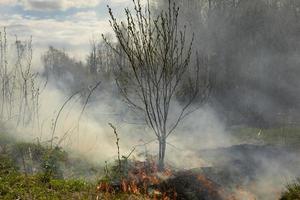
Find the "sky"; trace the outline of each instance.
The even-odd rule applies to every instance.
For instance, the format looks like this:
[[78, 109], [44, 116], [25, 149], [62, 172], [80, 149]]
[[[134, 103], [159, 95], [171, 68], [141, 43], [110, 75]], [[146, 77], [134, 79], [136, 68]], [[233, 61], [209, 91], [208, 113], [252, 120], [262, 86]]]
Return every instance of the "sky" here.
[[131, 5], [131, 0], [0, 0], [0, 26], [2, 30], [5, 26], [10, 37], [15, 37], [16, 34], [21, 39], [33, 37], [33, 41], [34, 49], [40, 52], [47, 49], [46, 48], [50, 45], [70, 53], [77, 60], [84, 59], [89, 50], [91, 40], [94, 39], [101, 38], [101, 34], [112, 32], [108, 22], [109, 17], [108, 12], [107, 5], [109, 5], [117, 16], [122, 17], [123, 9]]

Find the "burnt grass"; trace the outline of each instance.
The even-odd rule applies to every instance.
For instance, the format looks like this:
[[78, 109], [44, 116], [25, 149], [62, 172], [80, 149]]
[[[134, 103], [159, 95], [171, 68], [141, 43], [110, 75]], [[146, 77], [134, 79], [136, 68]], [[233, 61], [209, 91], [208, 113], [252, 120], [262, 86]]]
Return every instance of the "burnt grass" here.
[[291, 148], [284, 146], [264, 145], [242, 144], [229, 147], [206, 150], [199, 151], [199, 154], [203, 159], [211, 163], [212, 167], [201, 168], [202, 173], [208, 178], [212, 180], [217, 184], [228, 189], [243, 186], [247, 188], [248, 187], [259, 180], [264, 180], [264, 178], [283, 179], [287, 176], [291, 175], [295, 178], [300, 176], [300, 170], [298, 166], [300, 166], [299, 149]]
[[[186, 200], [211, 200], [234, 199], [239, 199], [233, 194], [239, 189], [257, 197], [257, 199], [275, 199], [273, 197], [281, 193], [285, 187], [285, 183], [278, 183], [277, 181], [292, 173], [295, 178], [300, 176], [300, 171], [297, 166], [300, 166], [299, 150], [292, 148], [282, 146], [268, 145], [243, 144], [221, 148], [201, 150], [198, 155], [212, 166], [186, 170], [174, 171], [171, 177], [157, 185], [152, 185], [152, 189], [156, 189], [160, 191], [171, 199]], [[265, 189], [256, 184], [262, 181], [270, 182], [271, 176], [271, 184], [270, 186], [273, 191], [259, 191]]]
[[204, 176], [200, 175], [196, 172], [190, 171], [182, 171], [174, 174], [174, 176], [168, 180], [162, 183], [158, 186], [160, 191], [165, 191], [168, 197], [172, 199], [185, 200], [223, 200], [222, 193], [221, 194], [222, 189], [219, 185]]
[[[281, 146], [266, 145], [242, 144], [229, 147], [204, 150], [199, 152], [200, 157], [212, 164], [211, 167], [206, 167], [177, 172], [169, 179], [162, 183], [158, 186], [160, 191], [166, 191], [169, 197], [174, 196], [174, 191], [176, 191], [176, 199], [183, 200], [212, 200], [227, 199], [234, 192], [236, 188], [243, 188], [260, 198], [269, 199], [269, 195], [275, 195], [273, 194], [268, 194], [268, 191], [259, 192], [256, 194], [257, 191], [250, 191], [257, 182], [272, 177], [273, 180], [280, 179], [288, 174], [293, 174], [294, 177], [300, 177], [300, 169], [296, 166], [300, 166], [299, 150]], [[274, 188], [279, 187], [284, 188], [284, 183], [280, 185], [275, 185], [277, 181], [274, 181]]]

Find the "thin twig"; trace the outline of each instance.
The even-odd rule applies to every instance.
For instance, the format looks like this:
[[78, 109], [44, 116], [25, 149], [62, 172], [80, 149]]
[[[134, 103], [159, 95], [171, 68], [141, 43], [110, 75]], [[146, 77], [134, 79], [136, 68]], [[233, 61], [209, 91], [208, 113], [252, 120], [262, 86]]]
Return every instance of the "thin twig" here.
[[109, 123], [109, 125], [113, 130], [116, 138], [116, 142], [118, 157], [119, 172], [121, 172], [121, 165], [120, 150], [119, 141], [120, 139], [117, 132], [116, 127], [111, 124], [113, 123]]

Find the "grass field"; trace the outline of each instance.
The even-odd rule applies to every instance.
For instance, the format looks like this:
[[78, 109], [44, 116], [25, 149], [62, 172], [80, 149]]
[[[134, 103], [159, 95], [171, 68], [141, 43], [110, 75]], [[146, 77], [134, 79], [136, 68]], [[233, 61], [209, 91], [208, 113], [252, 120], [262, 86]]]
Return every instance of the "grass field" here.
[[[8, 135], [0, 134], [0, 199], [8, 200], [13, 199], [46, 199], [96, 199], [99, 194], [96, 189], [98, 184], [96, 180], [92, 181], [84, 178], [80, 178], [83, 173], [86, 175], [86, 171], [89, 171], [91, 167], [88, 162], [77, 160], [70, 160], [67, 154], [62, 150], [58, 149], [53, 160], [54, 170], [60, 170], [55, 167], [61, 167], [63, 162], [71, 163], [73, 174], [78, 174], [72, 178], [60, 177], [47, 177], [43, 169], [36, 173], [24, 173], [24, 169], [22, 169], [22, 162], [14, 157], [18, 155], [28, 159], [27, 151], [22, 151], [30, 148], [33, 154], [31, 160], [41, 161], [45, 158], [43, 154], [47, 152], [47, 148], [35, 143], [29, 143], [19, 142]], [[300, 150], [300, 127], [286, 127], [265, 129], [261, 129], [249, 127], [237, 127], [229, 130], [233, 143], [250, 143], [270, 145], [278, 145]], [[299, 181], [287, 186], [286, 191], [283, 193], [282, 200], [300, 199]], [[147, 199], [140, 195], [116, 194], [108, 196], [102, 195], [100, 199]], [[33, 162], [25, 162], [29, 167]], [[40, 163], [42, 167], [44, 166]]]
[[280, 145], [293, 148], [300, 148], [300, 127], [283, 127], [277, 128], [261, 129], [249, 127], [239, 127], [237, 128], [231, 129], [230, 131], [232, 138], [233, 143], [257, 143], [269, 145]]

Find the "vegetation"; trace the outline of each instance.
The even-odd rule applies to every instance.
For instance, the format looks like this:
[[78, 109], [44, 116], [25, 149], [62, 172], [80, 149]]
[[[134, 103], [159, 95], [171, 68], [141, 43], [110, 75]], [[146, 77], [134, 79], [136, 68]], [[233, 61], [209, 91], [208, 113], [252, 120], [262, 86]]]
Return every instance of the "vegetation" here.
[[291, 184], [287, 185], [286, 190], [282, 195], [283, 196], [279, 199], [281, 200], [295, 200], [300, 199], [300, 182], [299, 178], [296, 182]]
[[[55, 148], [49, 155], [49, 149], [39, 144], [19, 142], [5, 134], [2, 133], [0, 139], [0, 199], [69, 199], [95, 199], [95, 185], [93, 182], [89, 182], [79, 179], [68, 179], [63, 176], [63, 171], [68, 162], [72, 163], [72, 159], [68, 159], [68, 154], [60, 148]], [[89, 162], [81, 172], [82, 173], [86, 174], [87, 169], [91, 166]], [[73, 169], [67, 169], [71, 171]]]
[[[206, 101], [209, 93], [209, 80], [205, 62], [198, 58], [197, 63], [191, 63], [193, 38], [190, 43], [187, 40], [186, 30], [180, 27], [178, 18], [179, 12], [179, 7], [169, 1], [168, 8], [157, 16], [151, 13], [149, 1], [147, 7], [143, 8], [140, 0], [134, 2], [134, 11], [133, 15], [129, 9], [125, 9], [127, 19], [126, 23], [118, 22], [110, 8], [109, 11], [111, 18], [111, 25], [120, 46], [120, 49], [115, 48], [109, 43], [118, 55], [124, 53], [128, 62], [125, 66], [121, 65], [117, 74], [116, 81], [121, 93], [130, 107], [141, 113], [148, 125], [153, 131], [159, 143], [159, 168], [163, 170], [166, 149], [167, 139], [174, 131], [180, 122], [195, 109], [192, 105], [198, 97], [198, 103]], [[180, 111], [171, 115], [171, 111], [175, 109], [174, 106], [179, 86], [184, 80], [186, 73], [194, 73], [194, 80], [189, 81], [189, 90], [185, 90], [185, 101], [180, 109]]]
[[[12, 199], [91, 199], [92, 195], [95, 195], [92, 184], [79, 180], [64, 180], [59, 172], [59, 167], [58, 162], [65, 153], [58, 149], [47, 159], [44, 157], [46, 149], [38, 145], [30, 143], [16, 143], [10, 146], [9, 151], [3, 149], [4, 140], [0, 139], [2, 143], [0, 157], [0, 198], [9, 200]], [[31, 151], [31, 165], [27, 165], [29, 161], [28, 158], [25, 158], [25, 154], [30, 147]], [[35, 165], [42, 168], [34, 173], [33, 169]], [[18, 160], [22, 160], [20, 164]]]
[[235, 143], [257, 143], [269, 145], [279, 145], [296, 149], [299, 149], [300, 139], [300, 127], [288, 126], [287, 127], [283, 126], [284, 127], [265, 128], [259, 129], [261, 128], [245, 127], [239, 127], [229, 130], [232, 137], [232, 142]]
[[[32, 36], [22, 42], [18, 37], [11, 43], [8, 41], [6, 28], [0, 31], [0, 199], [93, 199], [97, 198], [112, 199], [147, 198], [142, 195], [111, 191], [99, 193], [97, 182], [120, 186], [121, 181], [127, 179], [126, 191], [135, 184], [129, 181], [146, 176], [145, 171], [151, 171], [158, 164], [152, 160], [157, 157], [160, 173], [155, 171], [148, 178], [156, 178], [163, 173], [167, 143], [180, 151], [186, 151], [168, 143], [169, 138], [186, 116], [207, 102], [227, 127], [233, 144], [240, 143], [270, 145], [282, 145], [278, 149], [284, 151], [289, 148], [285, 155], [289, 158], [288, 153], [298, 155], [300, 144], [300, 103], [299, 59], [300, 1], [290, 0], [173, 0], [154, 1], [154, 5], [140, 3], [143, 0], [133, 0], [133, 9], [125, 8], [125, 21], [119, 21], [109, 7], [110, 21], [116, 40], [109, 35], [104, 36], [101, 41], [93, 40], [85, 62], [70, 57], [67, 52], [51, 46], [42, 57], [43, 67], [42, 76], [33, 68], [33, 57]], [[117, 163], [107, 163], [102, 173], [103, 166], [95, 166], [80, 156], [74, 157], [59, 145], [75, 131], [79, 131], [79, 122], [86, 107], [92, 107], [96, 104], [89, 104], [90, 98], [100, 98], [101, 94], [111, 101], [113, 99], [121, 100], [121, 95], [135, 113], [139, 114], [154, 133], [154, 138], [158, 143], [158, 155], [148, 158], [143, 162], [128, 159], [134, 150], [127, 156], [122, 156], [120, 152], [119, 139], [116, 129], [112, 124], [116, 138], [117, 156]], [[51, 110], [57, 118], [51, 119], [41, 119], [41, 108], [47, 107], [47, 102], [41, 102], [40, 94], [47, 89], [47, 83], [51, 83], [52, 88], [69, 96], [58, 111]], [[58, 122], [72, 116], [71, 112], [62, 117], [72, 99], [75, 104], [81, 101], [77, 124], [63, 133], [57, 125], [69, 125]], [[24, 128], [33, 130], [34, 134], [40, 135], [36, 142], [16, 141], [3, 126], [8, 127], [10, 132]], [[300, 199], [300, 179], [286, 187], [281, 199]], [[268, 158], [263, 157], [261, 161], [266, 166], [263, 173], [267, 172], [270, 179], [273, 175]], [[235, 159], [228, 168], [233, 171], [242, 164]], [[87, 121], [91, 119], [95, 122], [100, 119], [96, 110]], [[130, 167], [141, 173], [131, 178]], [[51, 137], [50, 141], [41, 141], [44, 132]], [[293, 173], [298, 170], [285, 169], [281, 174]], [[201, 135], [203, 125], [198, 125], [197, 130]], [[276, 167], [283, 169], [276, 157]], [[109, 102], [117, 110], [119, 105]], [[143, 165], [143, 171], [135, 165], [139, 164]], [[249, 162], [249, 168], [242, 168], [246, 171], [252, 169]], [[197, 156], [199, 147], [194, 147]], [[230, 179], [225, 172], [226, 182]], [[45, 130], [48, 124], [51, 130]], [[191, 137], [187, 130], [186, 137]], [[215, 142], [213, 137], [209, 142]], [[223, 165], [220, 170], [223, 174]], [[94, 92], [98, 94], [91, 97]]]
[[[19, 142], [5, 134], [0, 134], [0, 198], [5, 200], [18, 199], [32, 200], [33, 199], [43, 200], [62, 199], [110, 199], [114, 200], [141, 199], [150, 199], [146, 196], [138, 193], [123, 192], [112, 188], [114, 192], [108, 192], [101, 184], [105, 183], [111, 185], [118, 183], [123, 179], [128, 178], [131, 168], [141, 162], [130, 160], [124, 156], [119, 160], [114, 163], [106, 164], [104, 171], [95, 176], [98, 171], [94, 171], [94, 178], [90, 179], [87, 175], [91, 167], [91, 163], [85, 163], [83, 158], [74, 160], [68, 156], [68, 153], [59, 148], [49, 149], [39, 144]], [[151, 171], [153, 164], [147, 169]], [[74, 175], [67, 176], [70, 172]], [[99, 165], [97, 169], [103, 169]]]
[[[1, 79], [0, 84], [0, 119], [3, 121], [7, 121], [17, 126], [25, 126], [31, 123], [39, 124], [39, 96], [42, 91], [41, 85], [38, 81], [39, 76], [38, 73], [34, 72], [32, 64], [33, 55], [32, 42], [32, 38], [25, 41], [21, 41], [16, 37], [15, 43], [11, 44], [8, 40], [6, 31], [6, 27], [0, 33], [0, 75]], [[10, 59], [13, 54], [14, 58]]]

